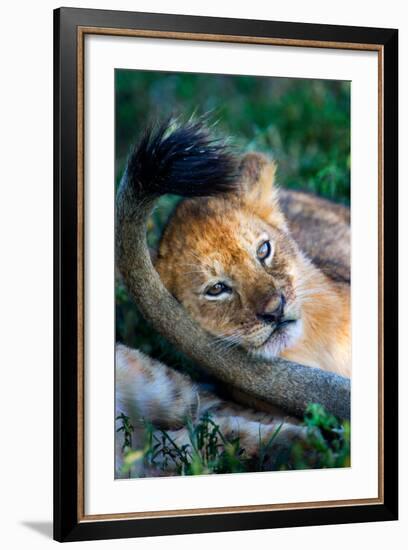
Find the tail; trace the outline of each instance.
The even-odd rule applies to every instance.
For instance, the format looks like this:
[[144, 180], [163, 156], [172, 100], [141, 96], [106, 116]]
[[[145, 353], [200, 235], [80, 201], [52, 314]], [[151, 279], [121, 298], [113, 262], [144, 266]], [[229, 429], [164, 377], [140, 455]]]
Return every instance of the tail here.
[[234, 187], [238, 173], [238, 161], [224, 140], [217, 139], [212, 136], [209, 130], [201, 120], [193, 121], [177, 126], [173, 119], [169, 119], [159, 125], [150, 127], [145, 133], [138, 144], [131, 153], [128, 160], [125, 176], [139, 197], [144, 196], [156, 197], [169, 193], [187, 197], [200, 196], [208, 196], [228, 191]]

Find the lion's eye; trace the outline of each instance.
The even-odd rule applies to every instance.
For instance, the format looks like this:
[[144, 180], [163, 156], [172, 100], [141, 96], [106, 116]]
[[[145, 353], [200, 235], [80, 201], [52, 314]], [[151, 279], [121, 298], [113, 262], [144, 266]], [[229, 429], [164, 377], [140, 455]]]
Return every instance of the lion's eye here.
[[269, 241], [265, 241], [258, 247], [257, 251], [257, 255], [258, 259], [262, 261], [267, 259], [271, 254], [271, 245]]
[[211, 297], [215, 297], [219, 296], [224, 293], [230, 293], [232, 289], [225, 284], [221, 282], [217, 282], [217, 283], [213, 285], [206, 290], [205, 294]]

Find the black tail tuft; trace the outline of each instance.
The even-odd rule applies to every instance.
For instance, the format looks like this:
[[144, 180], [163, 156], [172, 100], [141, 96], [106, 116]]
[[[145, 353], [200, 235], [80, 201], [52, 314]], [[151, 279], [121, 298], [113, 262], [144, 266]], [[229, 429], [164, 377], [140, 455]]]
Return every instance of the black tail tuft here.
[[210, 196], [233, 189], [237, 180], [237, 161], [224, 142], [213, 138], [208, 129], [200, 122], [189, 122], [180, 126], [175, 126], [170, 119], [158, 126], [148, 129], [130, 156], [128, 162], [126, 175], [138, 192], [144, 195], [157, 196], [169, 193], [187, 197], [200, 196]]

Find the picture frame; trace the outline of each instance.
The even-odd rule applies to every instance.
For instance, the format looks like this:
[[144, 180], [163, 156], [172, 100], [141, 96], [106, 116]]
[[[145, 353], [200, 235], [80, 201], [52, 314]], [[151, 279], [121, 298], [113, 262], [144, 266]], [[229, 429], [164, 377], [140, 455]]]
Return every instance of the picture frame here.
[[[396, 520], [398, 516], [398, 401], [398, 373], [397, 258], [398, 194], [397, 187], [398, 137], [398, 30], [388, 29], [233, 19], [69, 8], [61, 8], [54, 11], [54, 385], [54, 538], [59, 541], [68, 541], [241, 530], [326, 524]], [[378, 308], [378, 360], [376, 401], [379, 413], [373, 427], [378, 436], [377, 493], [375, 497], [249, 505], [242, 501], [233, 506], [154, 510], [134, 513], [115, 511], [104, 514], [90, 514], [86, 512], [87, 482], [84, 467], [84, 457], [88, 434], [84, 428], [86, 412], [86, 356], [84, 332], [87, 303], [87, 284], [84, 273], [87, 252], [86, 237], [91, 221], [86, 218], [86, 168], [87, 164], [85, 111], [85, 39], [94, 36], [114, 36], [128, 41], [134, 37], [158, 40], [226, 44], [243, 44], [265, 48], [281, 47], [354, 52], [373, 52], [377, 59], [378, 77], [375, 93], [378, 100], [377, 121], [378, 227], [378, 295], [371, 298]]]

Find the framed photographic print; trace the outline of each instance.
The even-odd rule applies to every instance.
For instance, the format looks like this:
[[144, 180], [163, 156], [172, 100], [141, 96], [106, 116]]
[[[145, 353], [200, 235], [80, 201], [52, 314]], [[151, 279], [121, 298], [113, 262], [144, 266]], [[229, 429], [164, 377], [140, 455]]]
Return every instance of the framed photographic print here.
[[55, 326], [54, 537], [63, 541], [388, 520], [397, 519], [397, 30], [63, 8], [54, 13]]

